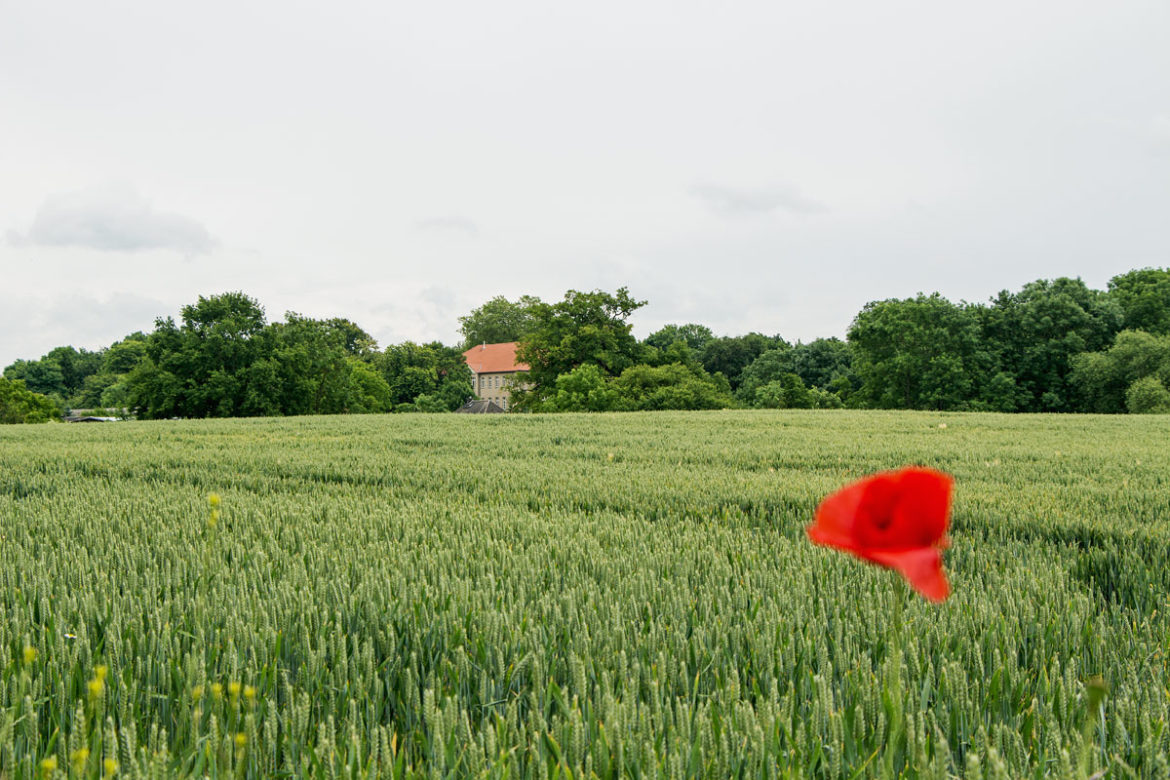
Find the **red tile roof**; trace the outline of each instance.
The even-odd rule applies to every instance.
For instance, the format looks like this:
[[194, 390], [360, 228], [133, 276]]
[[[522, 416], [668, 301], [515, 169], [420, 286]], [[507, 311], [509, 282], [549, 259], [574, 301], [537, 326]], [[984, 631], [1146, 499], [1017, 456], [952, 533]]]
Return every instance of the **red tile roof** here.
[[476, 374], [505, 372], [528, 371], [529, 365], [516, 362], [515, 353], [517, 342], [508, 342], [474, 346], [463, 353], [469, 367]]

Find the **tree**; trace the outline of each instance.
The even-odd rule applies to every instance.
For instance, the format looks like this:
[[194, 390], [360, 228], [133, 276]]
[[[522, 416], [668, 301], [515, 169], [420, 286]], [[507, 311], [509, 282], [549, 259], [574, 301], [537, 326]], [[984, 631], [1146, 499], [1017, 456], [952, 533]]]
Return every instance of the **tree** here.
[[32, 392], [26, 388], [22, 380], [10, 380], [6, 378], [0, 378], [0, 424], [39, 423], [55, 420], [60, 417], [60, 411], [54, 402], [44, 395]]
[[[348, 410], [351, 391], [352, 358], [366, 350], [372, 339], [348, 320], [320, 320], [304, 317], [294, 312], [287, 312], [284, 322], [271, 324], [267, 329], [259, 352], [276, 362], [279, 381], [279, 395], [275, 404], [283, 414], [338, 414]], [[254, 400], [259, 398], [260, 390], [252, 392]], [[260, 374], [251, 381], [261, 381]]]
[[[1112, 346], [1106, 351], [1081, 353], [1073, 357], [1070, 383], [1076, 391], [1079, 407], [1085, 411], [1101, 413], [1123, 413], [1129, 409], [1129, 391], [1136, 382], [1149, 378], [1161, 384], [1170, 384], [1170, 335], [1156, 335], [1140, 331], [1125, 330], [1118, 334]], [[1142, 386], [1148, 389], [1151, 385], [1147, 383]]]
[[782, 347], [770, 349], [762, 353], [748, 366], [741, 372], [739, 388], [736, 393], [739, 398], [749, 405], [756, 405], [757, 391], [762, 387], [787, 375], [794, 375], [794, 349], [786, 345]]
[[72, 395], [71, 406], [75, 408], [88, 409], [102, 405], [102, 397], [110, 387], [117, 383], [120, 378], [116, 375], [105, 373], [98, 373], [86, 377], [81, 388]]
[[352, 413], [378, 413], [390, 411], [393, 407], [390, 387], [379, 373], [367, 363], [357, 358], [348, 358], [350, 366], [350, 383], [347, 410]]
[[735, 405], [728, 382], [722, 375], [712, 376], [699, 367], [692, 368], [682, 364], [670, 364], [662, 366], [637, 365], [626, 369], [622, 374], [611, 382], [612, 389], [617, 393], [619, 400], [615, 408], [634, 410], [695, 410], [728, 408]]
[[616, 376], [637, 362], [641, 348], [633, 336], [627, 318], [646, 302], [633, 299], [624, 286], [613, 295], [599, 290], [591, 292], [568, 291], [563, 301], [552, 304], [540, 302], [531, 305], [532, 329], [519, 339], [516, 358], [530, 367], [526, 378], [532, 389], [516, 393], [512, 399], [518, 408], [532, 407], [556, 391], [557, 377], [585, 364], [597, 365], [608, 377]]
[[1002, 369], [1012, 376], [1022, 392], [1020, 412], [1076, 411], [1076, 399], [1069, 382], [1073, 356], [1080, 353], [1098, 351], [1108, 346], [1119, 329], [1123, 318], [1120, 306], [1104, 293], [1089, 288], [1079, 279], [1059, 278], [1054, 280], [1038, 280], [1024, 286], [1019, 293], [1001, 292], [992, 302], [992, 306], [980, 310], [983, 334], [989, 350], [997, 355]]
[[1128, 412], [1136, 414], [1170, 414], [1170, 392], [1165, 385], [1154, 376], [1148, 376], [1137, 380], [1128, 388], [1126, 395], [1126, 401]]
[[865, 405], [883, 408], [935, 409], [966, 409], [975, 405], [983, 381], [994, 372], [994, 357], [982, 348], [979, 317], [970, 306], [953, 304], [937, 293], [902, 300], [894, 299], [868, 303], [856, 317], [847, 335], [854, 352], [854, 366], [861, 384], [856, 397]]
[[747, 367], [766, 351], [779, 348], [783, 349], [791, 346], [779, 336], [770, 337], [754, 332], [742, 336], [715, 338], [706, 342], [700, 355], [700, 361], [704, 369], [711, 374], [720, 373], [728, 379], [732, 390], [738, 389], [742, 382], [742, 373]]
[[1109, 295], [1121, 308], [1123, 315], [1123, 327], [1127, 329], [1143, 330], [1157, 334], [1170, 334], [1170, 268], [1162, 269], [1146, 268], [1132, 271], [1113, 277], [1108, 284]]
[[419, 397], [425, 395], [428, 410], [435, 409], [437, 404], [449, 411], [456, 409], [473, 396], [472, 376], [460, 349], [445, 346], [438, 342], [419, 345], [408, 341], [401, 344], [388, 346], [382, 355], [375, 360], [374, 365], [389, 387], [391, 405], [396, 409], [404, 405], [417, 404]]
[[120, 375], [130, 372], [146, 355], [146, 348], [148, 337], [140, 332], [136, 332], [115, 343], [104, 351], [101, 372], [116, 375]]
[[798, 375], [794, 373], [787, 373], [774, 380], [759, 386], [754, 390], [753, 399], [753, 405], [762, 408], [813, 408], [814, 404], [813, 396]]
[[65, 394], [72, 395], [81, 389], [86, 378], [99, 372], [103, 362], [103, 356], [101, 352], [91, 352], [84, 349], [78, 350], [71, 346], [61, 346], [53, 349], [42, 358], [42, 362], [47, 361], [52, 361], [60, 367]]
[[17, 360], [6, 368], [4, 372], [4, 378], [11, 380], [21, 380], [29, 391], [33, 393], [64, 398], [67, 392], [64, 382], [64, 375], [60, 366], [56, 361], [45, 359], [35, 361]]
[[568, 372], [557, 377], [555, 393], [551, 394], [541, 405], [540, 411], [564, 412], [603, 411], [613, 411], [619, 409], [621, 400], [619, 394], [611, 385], [611, 381], [596, 364], [584, 364]]
[[854, 377], [852, 368], [853, 360], [852, 349], [848, 343], [836, 338], [818, 338], [806, 344], [798, 343], [791, 349], [791, 363], [794, 371], [808, 387], [827, 388], [844, 376], [851, 384]]
[[267, 345], [262, 337], [265, 329], [265, 314], [260, 304], [240, 291], [207, 297], [200, 296], [196, 303], [181, 308], [181, 327], [170, 318], [159, 318], [146, 346], [147, 357], [126, 379], [128, 397], [143, 417], [196, 417], [245, 415], [245, 399], [251, 407], [257, 404], [255, 393], [248, 393], [247, 375], [252, 363], [267, 356]]
[[136, 332], [113, 344], [99, 353], [90, 353], [101, 356], [100, 370], [85, 377], [80, 389], [74, 391], [72, 398], [72, 406], [82, 408], [91, 408], [99, 406], [113, 406], [120, 409], [126, 401], [123, 384], [127, 375], [141, 362], [146, 359], [147, 336], [140, 332]]
[[465, 316], [459, 318], [464, 350], [481, 343], [500, 343], [517, 341], [529, 332], [533, 326], [531, 308], [540, 303], [540, 299], [533, 296], [523, 295], [514, 303], [502, 296], [495, 297]]
[[666, 325], [646, 338], [644, 343], [659, 350], [665, 350], [678, 342], [683, 342], [691, 351], [700, 352], [707, 343], [715, 337], [712, 331], [704, 325], [692, 323], [682, 325], [670, 324]]
[[377, 341], [368, 333], [348, 319], [336, 317], [321, 321], [323, 329], [328, 333], [330, 341], [339, 345], [347, 355], [369, 362], [377, 355]]

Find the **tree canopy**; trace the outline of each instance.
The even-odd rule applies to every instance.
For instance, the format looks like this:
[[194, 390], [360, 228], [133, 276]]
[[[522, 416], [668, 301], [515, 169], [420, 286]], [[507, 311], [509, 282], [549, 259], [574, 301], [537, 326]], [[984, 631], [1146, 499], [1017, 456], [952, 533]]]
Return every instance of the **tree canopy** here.
[[0, 377], [0, 423], [6, 424], [21, 423], [38, 423], [51, 421], [60, 418], [60, 411], [54, 402], [44, 395], [32, 392], [25, 387], [23, 380], [11, 380]]
[[555, 391], [557, 377], [585, 364], [595, 365], [607, 376], [614, 377], [638, 362], [640, 346], [636, 338], [631, 335], [631, 325], [627, 320], [631, 314], [646, 303], [632, 298], [627, 288], [623, 287], [613, 294], [598, 290], [590, 292], [568, 291], [562, 301], [553, 304], [538, 302], [529, 307], [532, 319], [532, 329], [519, 340], [516, 354], [519, 361], [528, 365], [527, 380], [530, 388], [514, 395], [517, 407], [531, 407]]
[[1127, 329], [1142, 330], [1157, 334], [1170, 334], [1170, 268], [1162, 269], [1146, 268], [1132, 271], [1113, 277], [1108, 284], [1109, 295], [1120, 307], [1123, 318], [1123, 326]]
[[854, 365], [861, 384], [857, 392], [858, 399], [877, 408], [898, 408], [951, 410], [971, 408], [994, 365], [994, 359], [982, 341], [978, 316], [971, 306], [954, 304], [936, 293], [905, 299], [891, 299], [867, 304], [854, 320], [847, 336], [854, 349]]
[[459, 317], [464, 349], [483, 343], [500, 343], [517, 341], [531, 331], [533, 327], [532, 307], [540, 303], [540, 298], [525, 295], [513, 302], [502, 296], [494, 297], [467, 315]]

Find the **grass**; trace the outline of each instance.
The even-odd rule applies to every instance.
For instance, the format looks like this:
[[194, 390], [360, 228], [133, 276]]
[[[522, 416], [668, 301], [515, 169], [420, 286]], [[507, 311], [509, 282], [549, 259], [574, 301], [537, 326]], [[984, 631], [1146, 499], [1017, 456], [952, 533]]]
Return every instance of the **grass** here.
[[[1170, 418], [791, 411], [532, 416], [409, 415], [0, 428], [0, 777], [100, 776], [871, 777], [1157, 777], [1169, 773], [1170, 594]], [[893, 574], [807, 543], [803, 530], [820, 498], [862, 474], [911, 463], [940, 467], [957, 478], [950, 548], [945, 559], [954, 594], [941, 607], [901, 596]], [[903, 608], [900, 641], [890, 621]], [[221, 497], [211, 524], [210, 495]]]

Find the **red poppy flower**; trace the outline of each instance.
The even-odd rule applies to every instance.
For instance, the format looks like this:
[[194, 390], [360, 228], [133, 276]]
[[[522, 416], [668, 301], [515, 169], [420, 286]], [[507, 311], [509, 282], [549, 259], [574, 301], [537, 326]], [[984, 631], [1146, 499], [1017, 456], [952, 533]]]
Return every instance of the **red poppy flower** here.
[[928, 468], [910, 467], [902, 470], [878, 473], [849, 485], [824, 499], [816, 511], [813, 523], [807, 527], [808, 536], [815, 543], [839, 549], [871, 562], [897, 570], [918, 592], [931, 601], [940, 602], [949, 595], [949, 587], [943, 570], [940, 551], [947, 545], [946, 535], [953, 479], [948, 475]]

